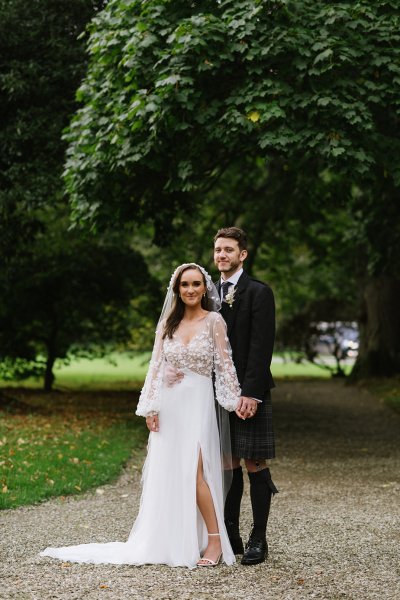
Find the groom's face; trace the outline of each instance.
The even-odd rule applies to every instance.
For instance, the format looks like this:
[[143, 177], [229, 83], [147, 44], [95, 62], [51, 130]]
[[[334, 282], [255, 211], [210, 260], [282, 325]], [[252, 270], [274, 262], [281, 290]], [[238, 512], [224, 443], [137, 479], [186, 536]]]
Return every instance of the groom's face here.
[[220, 272], [225, 278], [229, 277], [241, 268], [247, 255], [247, 250], [240, 250], [238, 241], [232, 238], [223, 238], [221, 237], [216, 240], [214, 248], [214, 261], [216, 266]]

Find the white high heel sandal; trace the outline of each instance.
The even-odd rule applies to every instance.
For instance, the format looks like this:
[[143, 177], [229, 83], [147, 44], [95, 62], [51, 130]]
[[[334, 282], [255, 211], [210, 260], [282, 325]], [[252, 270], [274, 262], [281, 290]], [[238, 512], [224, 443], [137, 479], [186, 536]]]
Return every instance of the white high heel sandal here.
[[[197, 566], [202, 567], [214, 567], [218, 565], [221, 559], [222, 555], [222, 550], [216, 561], [213, 561], [213, 560], [206, 557], [202, 557], [197, 563]], [[218, 533], [207, 534], [211, 537], [221, 535]], [[201, 563], [200, 561], [206, 561], [205, 563]]]

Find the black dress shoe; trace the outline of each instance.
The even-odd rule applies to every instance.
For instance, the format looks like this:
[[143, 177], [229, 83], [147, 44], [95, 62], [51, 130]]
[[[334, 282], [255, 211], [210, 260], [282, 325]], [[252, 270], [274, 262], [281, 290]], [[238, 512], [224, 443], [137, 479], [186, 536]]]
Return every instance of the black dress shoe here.
[[268, 555], [268, 546], [267, 542], [265, 538], [259, 538], [251, 535], [247, 544], [241, 563], [243, 565], [255, 565], [261, 563], [265, 561]]
[[230, 543], [234, 554], [244, 554], [244, 547], [242, 539], [240, 535], [239, 526], [233, 522], [227, 521], [225, 523]]

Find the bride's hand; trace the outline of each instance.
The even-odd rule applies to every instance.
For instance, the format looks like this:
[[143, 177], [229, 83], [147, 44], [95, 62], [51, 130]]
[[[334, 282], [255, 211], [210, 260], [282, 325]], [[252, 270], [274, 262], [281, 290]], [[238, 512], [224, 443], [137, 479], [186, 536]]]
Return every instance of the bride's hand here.
[[180, 371], [171, 365], [166, 365], [165, 367], [163, 381], [166, 385], [167, 387], [171, 387], [176, 384], [180, 382], [183, 378], [185, 374], [181, 371]]
[[146, 418], [146, 424], [149, 430], [150, 431], [154, 432], [158, 432], [159, 430], [159, 419], [158, 414], [154, 414], [156, 415], [151, 415], [147, 417]]

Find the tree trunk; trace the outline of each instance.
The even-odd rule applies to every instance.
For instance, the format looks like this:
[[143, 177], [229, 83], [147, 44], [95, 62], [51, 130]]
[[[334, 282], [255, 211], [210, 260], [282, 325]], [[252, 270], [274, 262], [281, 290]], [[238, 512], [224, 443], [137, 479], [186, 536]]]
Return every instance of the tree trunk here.
[[52, 388], [55, 378], [53, 373], [53, 369], [56, 357], [53, 353], [49, 351], [46, 363], [46, 368], [44, 378], [44, 392], [51, 392]]
[[400, 312], [399, 308], [400, 288], [400, 280], [386, 276], [382, 276], [370, 280], [365, 288], [363, 296], [364, 311], [360, 324], [360, 346], [357, 360], [351, 375], [351, 379], [360, 379], [368, 377], [388, 377], [400, 374]]

